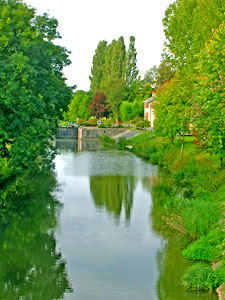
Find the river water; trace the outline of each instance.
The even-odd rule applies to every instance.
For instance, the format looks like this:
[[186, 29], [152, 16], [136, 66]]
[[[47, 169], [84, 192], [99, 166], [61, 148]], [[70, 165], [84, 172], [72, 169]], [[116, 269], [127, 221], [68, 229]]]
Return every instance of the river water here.
[[157, 167], [145, 162], [129, 152], [110, 150], [102, 150], [99, 142], [93, 141], [80, 142], [69, 140], [59, 140], [55, 142], [60, 154], [56, 156], [54, 174], [44, 172], [39, 175], [27, 172], [5, 186], [0, 192], [1, 207], [0, 248], [0, 300], [147, 300], [217, 300], [216, 294], [190, 292], [182, 288], [179, 283], [180, 278], [190, 263], [182, 259], [181, 252], [187, 243], [183, 236], [168, 232], [163, 228], [158, 203], [166, 197], [166, 189], [158, 182], [167, 182], [166, 177], [161, 175]]
[[[154, 226], [152, 194], [152, 189], [159, 179], [158, 168], [142, 160], [128, 152], [111, 150], [102, 151], [98, 142], [88, 141], [80, 145], [73, 141], [58, 141], [57, 143], [60, 153], [56, 158], [56, 172], [57, 180], [60, 186], [57, 196], [63, 204], [63, 208], [60, 214], [58, 226], [56, 232], [57, 248], [66, 262], [69, 280], [73, 290], [65, 294], [65, 299], [95, 300], [114, 300], [118, 299], [129, 300], [143, 299], [160, 300], [190, 300], [195, 299], [208, 300], [216, 299], [215, 294], [201, 294], [191, 293], [180, 287], [179, 280], [188, 264], [181, 257], [181, 250], [185, 243], [182, 237], [169, 235], [165, 238], [162, 234], [152, 228], [160, 226]], [[81, 151], [75, 151], [78, 147]]]

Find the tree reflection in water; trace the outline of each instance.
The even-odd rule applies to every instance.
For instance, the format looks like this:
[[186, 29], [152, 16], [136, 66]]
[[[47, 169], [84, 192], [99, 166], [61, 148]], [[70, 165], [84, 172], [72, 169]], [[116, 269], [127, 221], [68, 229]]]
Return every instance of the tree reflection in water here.
[[134, 176], [94, 176], [90, 178], [90, 188], [91, 194], [95, 204], [99, 208], [106, 208], [108, 212], [113, 213], [117, 219], [120, 217], [123, 206], [124, 207], [126, 219], [130, 219], [131, 212], [133, 203], [133, 196], [135, 188], [136, 188], [137, 180]]
[[40, 174], [27, 172], [23, 175], [1, 188], [0, 196], [1, 204], [1, 208], [0, 251], [1, 255], [0, 264], [0, 291], [1, 299], [8, 300], [22, 299], [45, 300], [64, 299], [64, 294], [72, 290], [68, 280], [66, 269], [66, 264], [63, 260], [60, 253], [56, 249], [56, 242], [52, 231], [55, 227], [57, 222], [57, 212], [60, 208], [59, 202], [54, 198], [53, 193], [56, 186], [54, 176], [45, 171]]

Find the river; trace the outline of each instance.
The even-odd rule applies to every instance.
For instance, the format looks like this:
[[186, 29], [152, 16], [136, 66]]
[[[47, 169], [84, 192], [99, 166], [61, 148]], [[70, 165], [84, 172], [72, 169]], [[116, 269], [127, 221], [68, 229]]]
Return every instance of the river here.
[[[180, 277], [190, 263], [182, 259], [181, 252], [187, 242], [182, 235], [171, 233], [166, 233], [161, 227], [161, 222], [157, 208], [157, 197], [153, 199], [152, 191], [162, 176], [157, 167], [142, 160], [129, 152], [110, 150], [102, 150], [99, 142], [91, 141], [80, 143], [70, 140], [59, 140], [55, 142], [60, 154], [56, 155], [54, 175], [56, 182], [49, 175], [39, 179], [23, 177], [12, 184], [5, 193], [12, 201], [11, 209], [13, 213], [5, 218], [1, 229], [0, 250], [1, 255], [0, 266], [0, 299], [7, 300], [135, 300], [217, 300], [216, 294], [191, 292], [182, 288], [179, 283]], [[21, 204], [15, 207], [13, 195], [17, 197]], [[166, 192], [159, 189], [158, 194]]]
[[67, 269], [74, 292], [66, 294], [66, 299], [109, 300], [121, 299], [126, 300], [146, 299], [157, 300], [193, 300], [197, 298], [203, 300], [216, 299], [215, 294], [201, 294], [191, 293], [180, 287], [179, 279], [188, 263], [181, 258], [181, 251], [184, 241], [183, 237], [177, 236], [169, 236], [165, 238], [155, 230], [152, 217], [152, 200], [151, 191], [159, 176], [158, 168], [142, 160], [128, 152], [111, 150], [102, 152], [98, 143], [93, 141], [84, 142], [80, 148], [84, 151], [76, 152], [76, 143], [71, 147], [63, 141], [58, 141], [57, 145], [61, 153], [56, 157], [56, 169], [57, 179], [62, 189], [57, 196], [64, 205], [59, 220], [59, 225], [57, 231], [57, 242], [58, 248], [67, 263]]

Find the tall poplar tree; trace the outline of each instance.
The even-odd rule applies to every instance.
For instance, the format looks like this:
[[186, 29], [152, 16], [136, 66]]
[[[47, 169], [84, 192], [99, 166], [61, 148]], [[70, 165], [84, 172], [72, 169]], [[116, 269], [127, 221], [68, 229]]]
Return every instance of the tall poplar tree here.
[[125, 66], [126, 50], [124, 42], [124, 38], [121, 36], [117, 41], [113, 40], [111, 44], [107, 48], [105, 58], [105, 63], [103, 69], [103, 76], [101, 84], [101, 90], [107, 97], [111, 106], [116, 122], [118, 122], [119, 107], [124, 97], [125, 81], [124, 76], [125, 78]]
[[95, 54], [93, 58], [93, 61], [91, 71], [91, 76], [89, 77], [91, 82], [91, 86], [90, 87], [92, 92], [95, 93], [96, 91], [100, 91], [101, 84], [102, 80], [103, 72], [103, 68], [105, 61], [105, 54], [107, 46], [107, 42], [104, 40], [102, 41], [100, 41], [95, 52]]
[[130, 36], [130, 42], [129, 47], [126, 54], [125, 69], [125, 81], [127, 86], [130, 86], [136, 79], [138, 74], [137, 61], [137, 52], [135, 48], [135, 40], [134, 36]]

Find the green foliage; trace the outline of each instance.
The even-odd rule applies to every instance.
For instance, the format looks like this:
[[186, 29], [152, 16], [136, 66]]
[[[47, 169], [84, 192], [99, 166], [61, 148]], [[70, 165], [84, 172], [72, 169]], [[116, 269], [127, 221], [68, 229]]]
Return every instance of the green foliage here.
[[212, 29], [218, 28], [218, 27], [224, 20], [224, 13], [225, 11], [224, 0], [210, 0], [206, 1], [184, 0], [178, 0], [171, 4], [166, 11], [164, 19], [163, 18], [164, 31], [167, 41], [164, 55], [169, 57], [172, 64], [180, 69], [186, 65], [190, 68], [194, 68], [197, 58], [195, 55], [199, 53], [204, 47], [205, 42], [212, 36]]
[[185, 287], [194, 290], [210, 290], [210, 291], [214, 290], [222, 283], [216, 274], [209, 265], [201, 263], [198, 263], [193, 266], [188, 268], [186, 272], [182, 277], [181, 280], [181, 284]]
[[12, 175], [12, 170], [10, 168], [6, 158], [0, 158], [0, 183], [5, 181], [7, 179]]
[[68, 52], [65, 48], [56, 45], [54, 40], [60, 37], [57, 31], [58, 22], [54, 18], [50, 19], [45, 13], [43, 16], [35, 16], [35, 10], [27, 7], [23, 2], [12, 0], [10, 1], [0, 0], [0, 37], [0, 101], [1, 105], [0, 118], [0, 156], [7, 159], [10, 167], [17, 171], [34, 164], [37, 159], [43, 164], [52, 158], [51, 145], [52, 139], [57, 127], [58, 119], [62, 117], [62, 110], [66, 109], [71, 97], [71, 88], [67, 87], [63, 73], [63, 67], [69, 65]]
[[119, 111], [120, 109], [120, 117], [123, 122], [126, 122], [132, 120], [137, 117], [141, 117], [143, 114], [143, 103], [139, 101], [130, 102], [124, 101], [123, 101], [120, 106]]
[[90, 88], [94, 95], [94, 93], [101, 90], [100, 87], [101, 87], [103, 72], [103, 68], [105, 61], [105, 54], [107, 46], [107, 42], [104, 40], [102, 41], [100, 41], [98, 45], [96, 51], [95, 49], [95, 54], [93, 58], [93, 62], [91, 72], [92, 75], [89, 77], [91, 82]]
[[130, 102], [139, 101], [141, 102], [152, 96], [152, 89], [150, 84], [145, 82], [142, 79], [141, 81], [140, 77], [134, 81], [133, 82], [129, 87], [126, 87], [126, 93], [125, 97], [126, 101]]
[[180, 214], [182, 219], [182, 223], [186, 231], [190, 236], [195, 237], [200, 237], [206, 235], [209, 231], [217, 226], [219, 221], [222, 217], [222, 212], [218, 208], [218, 204], [213, 201], [213, 199], [203, 198], [196, 198], [192, 199], [187, 199], [182, 202], [182, 208]]
[[166, 136], [172, 138], [177, 135], [182, 135], [189, 132], [191, 130], [189, 129], [191, 118], [191, 106], [190, 102], [191, 82], [188, 77], [189, 76], [183, 77], [177, 73], [175, 78], [166, 84], [165, 87], [158, 91], [156, 98], [156, 101], [154, 105], [155, 110], [156, 118], [154, 122], [154, 127], [157, 133], [162, 136]]
[[83, 119], [88, 120], [90, 116], [90, 112], [88, 108], [89, 105], [93, 96], [92, 92], [86, 92], [82, 90], [77, 90], [75, 94], [72, 97], [72, 99], [69, 105], [68, 106], [68, 111], [64, 118], [65, 119], [70, 122], [76, 122], [76, 119], [79, 118]]
[[125, 92], [125, 86], [123, 80], [118, 78], [111, 78], [105, 82], [105, 88], [104, 86], [105, 94], [106, 94], [116, 121], [116, 123], [118, 123], [119, 113], [119, 108], [121, 103], [124, 98]]
[[216, 230], [211, 230], [206, 236], [202, 236], [201, 238], [190, 245], [184, 250], [183, 250], [182, 254], [184, 258], [199, 260], [204, 261], [217, 261], [222, 258], [221, 257], [221, 246], [223, 243], [225, 239], [225, 233], [220, 229], [214, 229]]
[[174, 71], [170, 62], [163, 61], [158, 67], [155, 65], [148, 70], [147, 70], [145, 74], [144, 79], [145, 82], [150, 84], [153, 88], [157, 88], [161, 86], [164, 83], [168, 81], [174, 77], [175, 71]]
[[209, 151], [218, 155], [221, 161], [221, 166], [223, 160], [225, 157], [225, 113], [224, 106], [225, 100], [224, 85], [225, 63], [225, 22], [223, 22], [219, 28], [214, 32], [211, 40], [207, 43], [205, 48], [198, 54], [198, 63], [197, 68], [200, 76], [198, 81], [196, 83], [196, 87], [194, 95], [194, 125], [198, 138], [201, 142], [202, 145], [206, 146]]
[[103, 143], [111, 145], [115, 145], [116, 143], [116, 141], [112, 138], [110, 138], [110, 137], [106, 135], [102, 135], [101, 137], [100, 135], [100, 139]]
[[130, 86], [136, 79], [138, 74], [137, 62], [137, 58], [136, 60], [137, 53], [135, 47], [135, 40], [134, 36], [130, 36], [130, 42], [129, 47], [126, 53], [125, 68], [125, 80], [126, 86]]
[[144, 76], [144, 80], [145, 82], [150, 84], [151, 86], [151, 87], [155, 88], [156, 80], [158, 72], [158, 69], [156, 65], [155, 65], [148, 70], [146, 72]]

